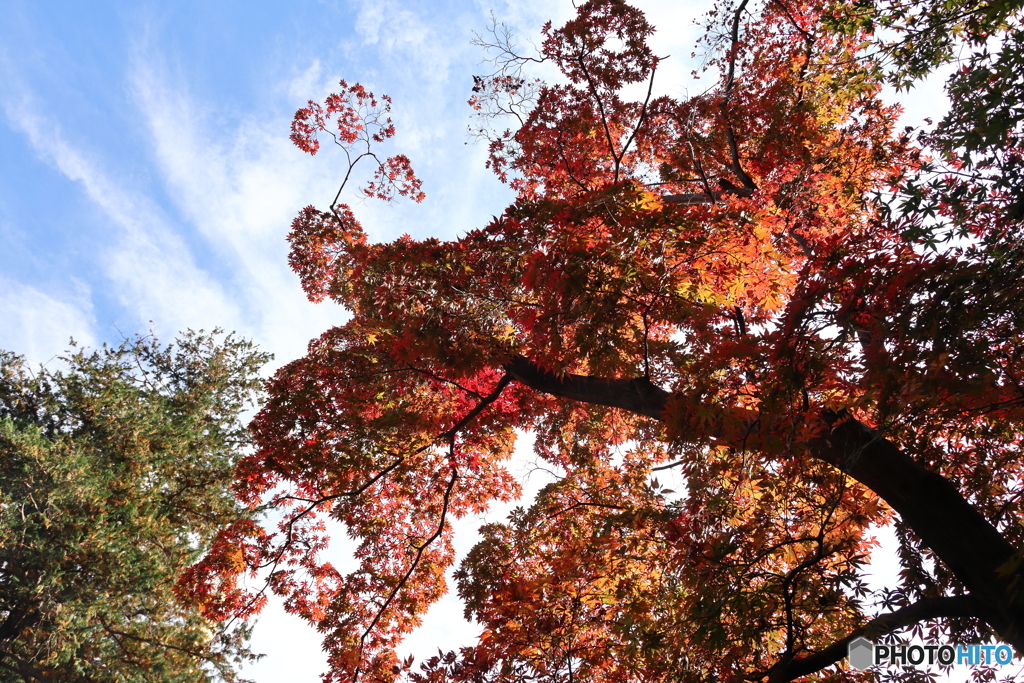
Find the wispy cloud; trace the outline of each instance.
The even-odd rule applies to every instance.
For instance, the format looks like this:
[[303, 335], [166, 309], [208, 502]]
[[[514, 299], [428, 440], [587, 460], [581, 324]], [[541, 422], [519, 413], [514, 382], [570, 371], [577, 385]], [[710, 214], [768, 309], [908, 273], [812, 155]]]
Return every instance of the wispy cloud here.
[[8, 90], [2, 106], [10, 126], [24, 135], [37, 155], [78, 186], [95, 206], [101, 210], [116, 230], [101, 249], [104, 272], [112, 282], [112, 289], [124, 307], [133, 313], [139, 321], [153, 320], [158, 331], [171, 332], [187, 327], [229, 326], [237, 317], [237, 308], [228, 301], [221, 287], [196, 265], [187, 247], [175, 233], [159, 206], [147, 197], [124, 187], [107, 175], [101, 164], [67, 141], [57, 121], [41, 113], [27, 90], [13, 93]]
[[31, 364], [49, 363], [52, 359], [68, 350], [68, 342], [73, 337], [77, 343], [88, 346], [95, 346], [96, 342], [94, 331], [96, 327], [88, 290], [83, 286], [63, 297], [53, 296], [31, 286], [0, 276], [0, 337], [0, 349], [14, 351], [26, 357]]
[[[237, 322], [241, 331], [255, 337], [283, 361], [302, 354], [309, 339], [345, 318], [341, 310], [329, 304], [314, 306], [306, 300], [287, 264], [285, 235], [297, 209], [331, 193], [330, 176], [291, 146], [287, 138], [288, 120], [253, 114], [236, 123], [234, 128], [217, 119], [217, 112], [190, 97], [187, 86], [174, 80], [155, 55], [140, 47], [129, 72], [132, 97], [152, 141], [157, 168], [172, 203], [217, 260], [218, 277], [242, 312]], [[304, 83], [317, 81], [316, 68], [299, 77]]]

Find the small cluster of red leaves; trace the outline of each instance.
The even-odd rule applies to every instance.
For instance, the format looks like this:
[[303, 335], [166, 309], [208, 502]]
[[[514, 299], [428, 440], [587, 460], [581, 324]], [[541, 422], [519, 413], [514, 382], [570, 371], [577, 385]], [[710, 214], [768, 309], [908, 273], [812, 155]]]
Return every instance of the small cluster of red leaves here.
[[419, 202], [425, 198], [421, 182], [416, 176], [407, 157], [400, 154], [381, 161], [373, 150], [373, 145], [383, 143], [395, 135], [395, 126], [388, 114], [391, 109], [391, 98], [383, 94], [379, 100], [361, 84], [348, 84], [344, 79], [339, 82], [342, 92], [329, 94], [322, 105], [310, 100], [307, 107], [299, 109], [294, 116], [290, 138], [298, 148], [314, 156], [320, 148], [319, 134], [325, 131], [344, 152], [348, 161], [343, 188], [356, 164], [363, 158], [369, 157], [377, 164], [373, 178], [361, 191], [365, 196], [389, 201], [403, 195]]
[[[307, 208], [292, 227], [292, 263], [311, 299], [330, 297], [352, 311], [351, 321], [314, 341], [305, 357], [284, 367], [269, 385], [270, 401], [253, 422], [257, 451], [240, 464], [238, 492], [249, 504], [279, 510], [285, 519], [274, 536], [230, 535], [192, 579], [217, 614], [245, 613], [236, 581], [245, 571], [272, 565], [271, 588], [325, 633], [332, 670], [326, 680], [392, 681], [408, 670], [395, 648], [445, 590], [444, 574], [453, 561], [450, 520], [519, 494], [505, 466], [518, 428], [537, 433], [536, 453], [566, 476], [507, 526], [490, 527], [460, 574], [460, 591], [486, 630], [477, 647], [429, 663], [421, 677], [499, 680], [568, 676], [597, 681], [704, 679], [769, 676], [772, 665], [821, 648], [861, 620], [859, 568], [873, 544], [866, 530], [888, 517], [873, 495], [806, 457], [805, 444], [821, 435], [820, 409], [849, 409], [970, 484], [984, 512], [1015, 511], [1013, 449], [1020, 410], [1021, 322], [1006, 307], [1020, 288], [976, 285], [978, 277], [1020, 279], [1018, 260], [950, 253], [926, 258], [869, 201], [917, 161], [905, 139], [891, 136], [897, 110], [879, 103], [878, 86], [858, 64], [859, 37], [820, 33], [821, 8], [811, 1], [719, 6], [718, 87], [696, 97], [626, 99], [621, 86], [652, 81], [658, 61], [644, 42], [652, 30], [640, 11], [616, 0], [590, 0], [564, 29], [547, 28], [541, 56], [561, 66], [567, 82], [551, 86], [504, 73], [478, 84], [481, 98], [533, 88], [520, 128], [492, 143], [490, 165], [519, 192], [502, 216], [454, 241], [402, 239], [369, 245], [347, 207], [327, 215]], [[518, 357], [563, 379], [572, 373], [622, 380], [638, 377], [672, 391], [663, 423], [533, 392], [508, 373]], [[377, 141], [362, 122], [378, 107], [362, 88], [344, 86], [347, 94], [300, 112], [293, 135], [308, 151], [336, 113], [341, 149]], [[323, 517], [339, 521], [358, 544], [359, 569], [341, 577], [321, 558]], [[671, 458], [686, 478], [686, 491], [676, 503], [647, 485], [649, 474]], [[412, 186], [405, 161], [379, 165], [386, 181]], [[957, 306], [953, 322], [942, 317], [949, 301]]]
[[327, 132], [344, 152], [347, 162], [344, 178], [329, 212], [322, 212], [311, 206], [305, 207], [294, 220], [288, 238], [291, 245], [288, 263], [299, 276], [302, 287], [311, 301], [319, 302], [329, 295], [342, 300], [352, 265], [350, 253], [366, 244], [365, 234], [348, 205], [337, 202], [355, 167], [363, 158], [377, 162], [373, 177], [360, 191], [364, 196], [389, 201], [405, 195], [417, 202], [423, 201], [422, 183], [416, 176], [406, 155], [399, 154], [380, 161], [373, 146], [384, 142], [395, 135], [395, 126], [386, 114], [391, 110], [391, 99], [385, 95], [379, 101], [359, 83], [351, 85], [341, 80], [342, 94], [330, 93], [323, 106], [310, 100], [307, 107], [297, 111], [292, 124], [291, 142], [304, 151], [314, 155], [319, 149], [319, 132]]
[[364, 194], [369, 197], [385, 200], [390, 200], [394, 198], [396, 193], [403, 196], [408, 196], [418, 203], [426, 197], [421, 189], [422, 183], [415, 175], [408, 158], [404, 155], [396, 155], [388, 159], [376, 169], [373, 180], [363, 189]]
[[[319, 150], [318, 134], [322, 131], [331, 135], [338, 144], [345, 146], [353, 146], [360, 141], [381, 143], [395, 134], [395, 128], [391, 118], [386, 116], [390, 111], [392, 102], [389, 96], [383, 95], [379, 101], [359, 83], [350, 85], [342, 79], [339, 84], [343, 92], [329, 94], [323, 105], [310, 100], [307, 107], [299, 109], [294, 116], [290, 139], [300, 149], [312, 155]], [[328, 127], [332, 122], [336, 131]]]
[[239, 585], [239, 581], [249, 574], [250, 569], [260, 567], [270, 535], [254, 520], [239, 520], [219, 531], [206, 555], [183, 574], [177, 587], [179, 598], [187, 602], [199, 604], [205, 616], [216, 621], [222, 621], [230, 617], [246, 619], [258, 613], [265, 606], [266, 598], [262, 595], [254, 594]]
[[[491, 138], [488, 166], [504, 181], [514, 174], [511, 184], [520, 194], [541, 192], [556, 193], [562, 190], [588, 189], [619, 180], [651, 104], [623, 102], [618, 93], [623, 86], [651, 79], [659, 61], [645, 41], [654, 29], [637, 9], [619, 2], [590, 2], [579, 11], [579, 17], [556, 30], [548, 23], [543, 30], [545, 38], [541, 48], [541, 59], [554, 62], [570, 82], [562, 86], [541, 85], [538, 80], [518, 77], [520, 60], [508, 56], [498, 73], [486, 79], [477, 79], [471, 106], [485, 111], [485, 119], [493, 118], [496, 112], [514, 113], [523, 125], [517, 131]], [[535, 105], [529, 113], [521, 111], [526, 103]]]
[[543, 29], [545, 38], [541, 48], [544, 57], [552, 59], [564, 75], [575, 85], [582, 85], [592, 91], [603, 90], [610, 92], [616, 91], [628, 84], [646, 81], [659, 62], [646, 42], [655, 29], [636, 8], [620, 2], [591, 2], [586, 9], [559, 29], [553, 30], [549, 21]]
[[294, 220], [288, 238], [291, 248], [289, 255], [289, 264], [299, 276], [302, 287], [311, 301], [319, 302], [333, 292], [334, 296], [340, 296], [336, 289], [345, 285], [350, 268], [346, 268], [349, 253], [353, 248], [366, 243], [365, 233], [347, 205], [336, 205], [332, 213], [321, 212], [312, 206], [305, 207]]

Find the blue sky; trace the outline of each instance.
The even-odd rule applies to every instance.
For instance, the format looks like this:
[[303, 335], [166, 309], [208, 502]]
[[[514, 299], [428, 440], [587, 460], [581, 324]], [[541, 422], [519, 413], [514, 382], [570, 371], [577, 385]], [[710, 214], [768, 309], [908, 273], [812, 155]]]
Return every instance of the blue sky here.
[[[285, 237], [292, 217], [306, 204], [326, 207], [338, 186], [341, 160], [327, 149], [313, 159], [291, 146], [287, 136], [292, 113], [308, 99], [321, 99], [341, 77], [393, 97], [398, 134], [391, 149], [409, 155], [428, 195], [423, 204], [354, 203], [353, 209], [373, 240], [390, 240], [400, 235], [452, 237], [500, 212], [512, 195], [484, 168], [484, 147], [466, 142], [472, 74], [483, 73], [482, 51], [471, 44], [473, 33], [486, 31], [492, 11], [528, 42], [546, 19], [558, 24], [572, 14], [572, 2], [533, 0], [360, 0], [268, 2], [206, 1], [149, 2], [0, 0], [0, 255], [0, 348], [16, 351], [36, 362], [51, 362], [71, 337], [90, 346], [151, 329], [166, 340], [184, 328], [236, 330], [277, 355], [276, 365], [303, 354], [307, 341], [345, 317], [334, 304], [309, 304], [287, 266]], [[253, 646], [268, 656], [246, 672], [259, 683], [315, 681], [324, 666], [317, 633], [272, 605], [256, 629]], [[709, 4], [660, 0], [640, 3], [659, 30], [653, 41], [658, 54], [672, 56], [660, 70], [657, 91], [678, 96], [697, 90], [687, 58], [699, 33], [693, 22]], [[423, 630], [408, 642], [408, 651], [421, 656], [460, 645], [474, 634], [453, 597], [430, 612]], [[933, 88], [911, 98], [921, 110], [934, 113], [941, 100]], [[469, 548], [475, 520], [466, 520], [461, 548]]]

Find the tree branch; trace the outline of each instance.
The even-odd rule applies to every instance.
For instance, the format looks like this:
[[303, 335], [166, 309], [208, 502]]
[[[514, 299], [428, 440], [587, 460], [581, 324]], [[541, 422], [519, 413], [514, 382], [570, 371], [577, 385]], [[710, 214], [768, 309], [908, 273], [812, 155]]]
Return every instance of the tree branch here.
[[[406, 572], [395, 585], [390, 593], [360, 637], [358, 661], [362, 662], [362, 655], [366, 640], [376, 626], [398, 594], [403, 589], [418, 566], [426, 549], [443, 533], [450, 504], [451, 497], [455, 484], [459, 477], [457, 469], [453, 467], [451, 476], [449, 480], [443, 497], [441, 514], [435, 532], [421, 544], [415, 547], [415, 555]], [[353, 678], [353, 683], [357, 683], [361, 673], [361, 668], [357, 666]]]
[[587, 403], [619, 408], [661, 420], [667, 404], [668, 392], [655, 385], [645, 378], [626, 379], [609, 379], [570, 374], [559, 376], [545, 370], [524, 357], [518, 356], [504, 366], [506, 376], [534, 389], [551, 395]]
[[880, 615], [819, 652], [804, 656], [781, 661], [759, 677], [752, 680], [760, 680], [765, 674], [769, 683], [785, 683], [821, 670], [847, 657], [849, 643], [861, 637], [878, 638], [921, 621], [939, 618], [976, 616], [973, 598], [965, 595], [936, 598], [927, 598], [890, 613]]
[[[661, 200], [666, 203], [687, 206], [711, 204], [722, 200], [722, 196], [730, 194], [741, 197], [748, 197], [752, 196], [757, 187], [738, 187], [723, 177], [717, 181], [721, 192], [687, 193], [661, 196]], [[749, 179], [745, 172], [737, 164], [736, 167], [745, 177]]]
[[706, 193], [687, 193], [683, 194], [667, 195], [661, 197], [663, 202], [671, 204], [676, 204], [684, 206], [689, 206], [709, 204], [716, 201], [715, 197]]

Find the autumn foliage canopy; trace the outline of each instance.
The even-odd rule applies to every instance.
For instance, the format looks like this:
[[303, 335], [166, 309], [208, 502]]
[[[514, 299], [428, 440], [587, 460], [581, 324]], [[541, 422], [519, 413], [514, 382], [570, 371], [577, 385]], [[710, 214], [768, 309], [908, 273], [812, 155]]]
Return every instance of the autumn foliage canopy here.
[[[1007, 169], [1019, 168], [1019, 108], [973, 139], [962, 117], [918, 134], [897, 128], [898, 109], [879, 100], [883, 78], [907, 83], [947, 58], [953, 43], [978, 47], [960, 74], [982, 89], [1014, 72], [983, 41], [1001, 30], [1010, 51], [1014, 6], [964, 2], [929, 34], [905, 30], [916, 19], [894, 5], [830, 6], [803, 0], [725, 2], [710, 15], [704, 45], [718, 85], [689, 99], [651, 96], [660, 60], [645, 42], [654, 30], [639, 10], [616, 0], [591, 0], [561, 29], [547, 25], [538, 56], [521, 56], [499, 30], [490, 46], [495, 71], [476, 78], [471, 101], [489, 148], [489, 167], [517, 193], [504, 213], [453, 242], [433, 239], [370, 243], [351, 209], [336, 197], [326, 210], [306, 207], [293, 222], [291, 262], [311, 300], [332, 299], [352, 313], [272, 378], [269, 401], [252, 424], [258, 448], [238, 466], [236, 491], [246, 504], [278, 515], [277, 528], [247, 518], [224, 529], [214, 550], [184, 576], [179, 591], [216, 618], [248, 617], [266, 600], [256, 576], [323, 633], [331, 667], [324, 681], [708, 681], [871, 680], [877, 674], [845, 668], [846, 643], [861, 634], [883, 639], [911, 627], [946, 640], [1002, 639], [1024, 652], [1024, 598], [1021, 594], [1024, 299], [1020, 191]], [[400, 660], [395, 649], [445, 591], [454, 556], [451, 520], [518, 497], [521, 485], [506, 467], [522, 433], [535, 434], [535, 452], [558, 477], [502, 524], [490, 524], [455, 573], [456, 589], [482, 633], [475, 645], [420, 664]], [[424, 197], [406, 156], [377, 157], [379, 146], [394, 134], [389, 100], [342, 81], [341, 92], [297, 112], [291, 140], [310, 154], [332, 136], [353, 167], [364, 159], [376, 168], [365, 195]], [[871, 595], [863, 581], [877, 526], [895, 524], [902, 570], [889, 590]], [[358, 569], [344, 575], [324, 559], [327, 519], [337, 520], [358, 546]], [[558, 66], [562, 78], [544, 83], [528, 73], [536, 59]], [[872, 39], [879, 25], [895, 31], [896, 42]], [[658, 482], [668, 468], [681, 484], [671, 491]]]

